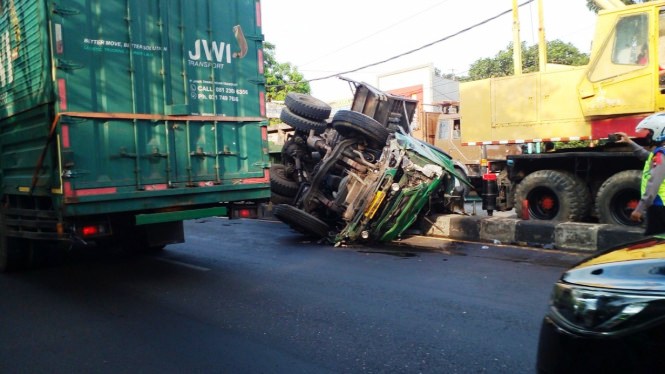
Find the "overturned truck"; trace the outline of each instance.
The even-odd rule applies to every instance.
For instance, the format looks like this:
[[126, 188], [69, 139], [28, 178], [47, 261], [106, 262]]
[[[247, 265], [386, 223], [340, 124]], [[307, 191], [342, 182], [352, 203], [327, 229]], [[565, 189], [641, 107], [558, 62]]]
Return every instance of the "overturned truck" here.
[[282, 164], [272, 164], [270, 173], [274, 215], [297, 231], [311, 237], [324, 239], [332, 243], [341, 244], [359, 241], [390, 241], [398, 238], [423, 214], [431, 210], [451, 212], [462, 207], [467, 182], [455, 169], [453, 161], [446, 153], [411, 136], [409, 132], [417, 101], [382, 92], [364, 83], [351, 82], [356, 87], [351, 110], [340, 110], [328, 121], [331, 109], [327, 104], [308, 95], [292, 93], [288, 95], [280, 119], [296, 130], [282, 147]]

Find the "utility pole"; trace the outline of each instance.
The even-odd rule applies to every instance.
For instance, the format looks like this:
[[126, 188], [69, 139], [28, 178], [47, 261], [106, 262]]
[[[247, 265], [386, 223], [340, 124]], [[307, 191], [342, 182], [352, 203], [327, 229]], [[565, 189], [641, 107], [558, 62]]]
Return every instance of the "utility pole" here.
[[547, 43], [545, 35], [544, 18], [544, 13], [543, 0], [538, 0], [539, 29], [539, 72], [546, 72], [547, 60]]
[[520, 36], [520, 28], [518, 8], [518, 0], [513, 0], [513, 55], [514, 75], [522, 75], [522, 56]]

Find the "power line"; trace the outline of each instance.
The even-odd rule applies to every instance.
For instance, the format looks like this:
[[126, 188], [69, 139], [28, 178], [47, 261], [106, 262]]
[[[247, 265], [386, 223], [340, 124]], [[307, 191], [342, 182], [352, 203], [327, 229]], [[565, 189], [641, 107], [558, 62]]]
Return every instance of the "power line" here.
[[[414, 53], [462, 34], [484, 25], [501, 17], [512, 12], [512, 8], [498, 14], [459, 31], [442, 38], [419, 47], [397, 55], [389, 58], [354, 69], [304, 81], [298, 83], [306, 83], [334, 78], [346, 74], [352, 73], [382, 64], [405, 56]], [[286, 84], [266, 86], [267, 87], [279, 87], [292, 84], [296, 84], [297, 82], [290, 82]], [[535, 0], [527, 0], [520, 4], [519, 3], [519, 8], [531, 3]]]

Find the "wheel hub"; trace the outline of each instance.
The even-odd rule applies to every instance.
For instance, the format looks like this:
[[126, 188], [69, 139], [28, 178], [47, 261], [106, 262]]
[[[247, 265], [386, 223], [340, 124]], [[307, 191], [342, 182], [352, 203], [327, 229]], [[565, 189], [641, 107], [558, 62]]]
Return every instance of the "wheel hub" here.
[[540, 200], [539, 204], [542, 209], [547, 211], [552, 210], [555, 206], [555, 202], [554, 198], [551, 197], [553, 196], [545, 196]]

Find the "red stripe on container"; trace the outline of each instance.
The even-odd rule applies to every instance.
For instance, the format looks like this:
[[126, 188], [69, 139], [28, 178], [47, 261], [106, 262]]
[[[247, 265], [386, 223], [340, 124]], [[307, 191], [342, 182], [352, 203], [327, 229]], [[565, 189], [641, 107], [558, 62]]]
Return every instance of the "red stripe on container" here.
[[60, 110], [64, 111], [67, 110], [67, 100], [66, 83], [64, 79], [60, 79], [58, 80], [58, 84], [59, 106]]
[[264, 50], [260, 49], [258, 51], [258, 71], [260, 75], [263, 75], [264, 73], [264, 58], [263, 51]]
[[168, 188], [167, 184], [155, 184], [153, 185], [146, 185], [145, 188], [146, 191], [153, 191], [164, 190], [168, 189]]
[[257, 27], [261, 27], [262, 23], [261, 14], [261, 7], [260, 2], [257, 1], [256, 4], [256, 17]]
[[67, 190], [65, 195], [71, 197], [78, 196], [87, 196], [104, 195], [113, 194], [117, 193], [117, 188], [113, 187], [109, 187], [107, 188], [84, 189], [74, 190], [70, 190], [68, 195]]
[[71, 182], [64, 182], [64, 195], [68, 197], [70, 197], [74, 196], [73, 191], [71, 186]]
[[242, 180], [242, 184], [251, 184], [268, 183], [270, 182], [268, 169], [264, 169], [264, 176], [261, 178], [251, 178]]
[[61, 128], [61, 135], [62, 147], [65, 148], [70, 148], [71, 144], [70, 143], [69, 125], [62, 125]]

